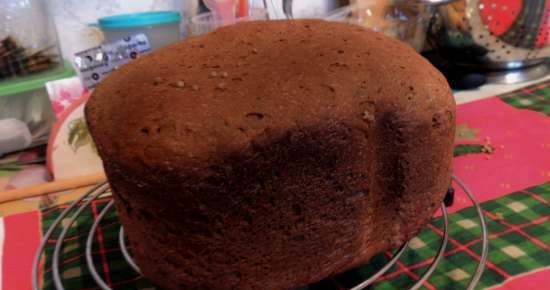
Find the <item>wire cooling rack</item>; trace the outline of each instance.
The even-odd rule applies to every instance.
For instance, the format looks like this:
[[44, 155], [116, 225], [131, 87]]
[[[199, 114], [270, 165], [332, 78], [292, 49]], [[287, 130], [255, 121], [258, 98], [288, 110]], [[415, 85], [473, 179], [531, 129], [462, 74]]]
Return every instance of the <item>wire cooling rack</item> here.
[[[73, 202], [61, 213], [46, 232], [37, 251], [33, 264], [32, 283], [33, 290], [39, 290], [39, 273], [40, 261], [45, 249], [46, 244], [55, 230], [60, 226], [61, 222], [72, 210], [77, 209], [67, 223], [61, 226], [61, 234], [57, 237], [52, 260], [52, 273], [54, 285], [57, 290], [65, 290], [60, 273], [60, 254], [64, 246], [64, 241], [69, 229], [86, 208], [96, 199], [101, 196], [110, 193], [110, 189], [108, 183], [103, 183], [96, 186]], [[454, 183], [461, 187], [471, 201], [477, 212], [481, 227], [482, 243], [482, 253], [478, 264], [465, 290], [472, 290], [478, 283], [485, 266], [488, 252], [488, 233], [484, 216], [478, 203], [474, 196], [461, 180], [453, 176]], [[99, 288], [105, 290], [116, 290], [109, 287], [99, 274], [94, 264], [92, 253], [92, 244], [96, 236], [96, 229], [104, 217], [113, 207], [115, 201], [111, 200], [102, 210], [91, 226], [88, 233], [85, 248], [85, 256], [88, 269]], [[419, 289], [435, 270], [442, 259], [448, 242], [448, 215], [445, 204], [442, 202], [441, 209], [443, 220], [443, 235], [441, 239], [439, 249], [432, 262], [416, 282], [409, 289], [414, 290]], [[364, 289], [389, 270], [393, 265], [397, 263], [408, 246], [408, 242], [396, 250], [392, 258], [373, 275], [349, 290], [359, 290]], [[129, 267], [139, 274], [140, 270], [128, 251], [125, 239], [123, 226], [120, 226], [118, 241], [122, 253]]]

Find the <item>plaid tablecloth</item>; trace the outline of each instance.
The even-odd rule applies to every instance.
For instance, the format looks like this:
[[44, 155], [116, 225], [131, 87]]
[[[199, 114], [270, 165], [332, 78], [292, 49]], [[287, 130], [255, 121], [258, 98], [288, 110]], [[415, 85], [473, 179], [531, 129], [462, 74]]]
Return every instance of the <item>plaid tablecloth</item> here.
[[[489, 259], [477, 289], [550, 289], [550, 279], [550, 82], [545, 82], [500, 96], [462, 105], [458, 109], [454, 170], [455, 174], [464, 181], [482, 203], [482, 209], [486, 216], [490, 241]], [[475, 211], [464, 194], [457, 188], [454, 206], [450, 207], [449, 242], [442, 261], [433, 274], [423, 285], [422, 289], [464, 289], [479, 261], [481, 249], [480, 225]], [[4, 217], [3, 290], [30, 289], [29, 252], [36, 246], [40, 237], [67, 204], [44, 206], [38, 211]], [[371, 289], [407, 289], [419, 278], [433, 260], [442, 239], [442, 217], [437, 217], [412, 240], [399, 262], [375, 283]], [[118, 242], [119, 225], [116, 212], [111, 210], [99, 227], [93, 250], [96, 267], [109, 286], [118, 289], [155, 289], [151, 284], [131, 270], [123, 258]], [[61, 275], [66, 289], [98, 289], [90, 276], [84, 257], [85, 240], [93, 219], [110, 199], [108, 197], [95, 200], [70, 229], [63, 248]], [[378, 269], [392, 257], [392, 251], [378, 255], [367, 265], [309, 286], [309, 290], [334, 289], [346, 289], [355, 285]], [[44, 289], [55, 289], [51, 277], [51, 260], [55, 237], [48, 242], [43, 264], [42, 279]]]

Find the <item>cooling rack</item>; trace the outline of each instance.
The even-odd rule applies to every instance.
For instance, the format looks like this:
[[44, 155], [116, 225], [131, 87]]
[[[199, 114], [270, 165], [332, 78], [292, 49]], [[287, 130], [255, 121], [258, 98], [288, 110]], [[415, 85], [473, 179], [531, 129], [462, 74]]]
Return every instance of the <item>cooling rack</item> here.
[[[51, 262], [53, 282], [57, 290], [68, 289], [63, 284], [60, 273], [61, 255], [64, 245], [65, 238], [70, 228], [86, 208], [98, 197], [110, 194], [110, 189], [108, 183], [103, 183], [96, 186], [84, 194], [63, 210], [46, 232], [39, 246], [33, 263], [32, 280], [33, 290], [39, 290], [39, 271], [40, 263], [46, 244], [56, 229], [62, 229], [58, 237], [57, 237]], [[480, 206], [474, 196], [464, 183], [454, 175], [452, 178], [468, 197], [476, 210], [481, 225], [482, 250], [479, 262], [465, 289], [472, 290], [478, 283], [485, 266], [488, 252], [488, 233], [485, 219]], [[92, 277], [99, 288], [105, 290], [117, 290], [110, 288], [98, 272], [94, 264], [92, 252], [92, 244], [96, 237], [97, 228], [107, 213], [113, 210], [114, 201], [110, 200], [95, 219], [88, 231], [84, 253], [87, 266]], [[446, 206], [452, 198], [448, 192], [445, 202], [441, 204], [441, 209], [443, 221], [442, 235], [438, 251], [435, 255], [432, 262], [414, 284], [408, 289], [413, 290], [419, 289], [435, 270], [442, 259], [447, 246], [449, 229], [448, 215]], [[393, 257], [375, 273], [364, 281], [353, 287], [349, 290], [361, 290], [369, 286], [390, 269], [393, 265], [397, 263], [408, 246], [408, 241], [393, 253]], [[125, 239], [124, 230], [121, 225], [119, 232], [118, 242], [121, 252], [129, 267], [139, 274], [140, 270], [128, 250]], [[60, 223], [74, 210], [67, 223]]]

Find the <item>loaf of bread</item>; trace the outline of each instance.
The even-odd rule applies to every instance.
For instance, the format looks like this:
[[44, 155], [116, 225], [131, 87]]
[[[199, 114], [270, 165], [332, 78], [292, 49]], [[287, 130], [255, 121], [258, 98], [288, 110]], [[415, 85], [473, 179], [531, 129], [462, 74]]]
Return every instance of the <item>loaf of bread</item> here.
[[86, 107], [86, 118], [112, 187], [119, 215], [132, 246], [132, 252], [144, 275], [164, 289], [223, 290], [284, 290], [305, 285], [365, 263], [377, 252], [401, 245], [427, 224], [441, 202], [450, 182], [455, 106], [450, 90], [443, 76], [412, 49], [398, 41], [356, 26], [313, 20], [252, 22], [221, 28], [210, 34], [190, 39], [143, 57], [113, 73], [93, 93]]

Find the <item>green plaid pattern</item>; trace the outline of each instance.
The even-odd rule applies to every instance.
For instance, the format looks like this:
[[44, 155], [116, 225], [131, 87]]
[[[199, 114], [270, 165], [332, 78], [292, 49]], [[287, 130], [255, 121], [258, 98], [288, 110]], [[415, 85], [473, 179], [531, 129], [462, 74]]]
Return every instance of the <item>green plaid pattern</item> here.
[[[487, 265], [477, 289], [484, 289], [501, 283], [510, 277], [547, 266], [550, 259], [550, 213], [549, 208], [550, 182], [509, 194], [501, 198], [483, 203], [482, 207], [486, 215], [490, 241], [489, 256]], [[466, 208], [449, 216], [449, 242], [442, 261], [421, 289], [464, 289], [477, 265], [481, 249], [480, 227], [475, 208]], [[119, 225], [115, 209], [112, 209], [99, 226], [93, 250], [96, 268], [105, 281], [114, 289], [133, 289], [148, 290], [155, 289], [151, 284], [132, 271], [124, 259], [119, 248], [118, 239]], [[398, 263], [376, 282], [371, 288], [376, 290], [397, 289], [405, 289], [411, 286], [428, 268], [440, 245], [443, 225], [441, 217], [434, 220], [412, 240]], [[94, 219], [110, 199], [102, 198], [95, 201], [87, 208], [70, 229], [64, 243], [61, 260], [63, 281], [66, 289], [95, 289], [96, 285], [87, 269], [84, 254], [86, 237]], [[344, 289], [352, 287], [370, 276], [386, 263], [392, 256], [391, 251], [374, 256], [369, 264], [306, 287], [307, 290], [323, 290]], [[44, 289], [51, 290], [55, 289], [51, 276], [51, 260], [57, 231], [46, 247], [44, 273]], [[68, 205], [64, 205], [43, 211], [43, 231], [46, 231], [58, 215]]]
[[[153, 289], [149, 283], [131, 270], [124, 259], [120, 250], [118, 240], [118, 233], [120, 226], [117, 215], [115, 210], [111, 210], [104, 218], [98, 230], [92, 251], [97, 272], [102, 276], [106, 283], [117, 289]], [[94, 201], [85, 209], [72, 226], [66, 235], [60, 261], [60, 272], [66, 289], [87, 289], [95, 287], [96, 285], [87, 267], [85, 255], [85, 246], [88, 233], [93, 223], [110, 198], [102, 198]], [[52, 276], [52, 258], [57, 237], [62, 232], [58, 229], [52, 236], [45, 249], [44, 280], [43, 289], [55, 289]], [[44, 232], [49, 228], [55, 219], [68, 205], [63, 205], [42, 212], [43, 218], [42, 225]], [[72, 210], [66, 218], [62, 221], [62, 225], [68, 225], [70, 218], [76, 210]]]
[[[490, 235], [489, 257], [486, 269], [477, 288], [484, 289], [501, 283], [509, 277], [547, 266], [550, 260], [549, 247], [550, 234], [548, 230], [550, 228], [548, 200], [550, 193], [550, 182], [502, 197], [501, 198], [483, 203], [482, 207], [487, 216], [487, 225]], [[474, 208], [467, 208], [449, 216], [449, 244], [444, 255], [445, 259], [440, 263], [433, 274], [424, 285], [423, 289], [464, 289], [476, 267], [481, 250], [480, 228]], [[427, 268], [438, 248], [442, 225], [442, 218], [438, 218], [418, 234], [413, 243], [413, 249], [408, 249], [401, 258], [402, 266], [391, 270], [374, 285], [371, 289], [405, 289], [411, 286]], [[500, 212], [502, 201], [517, 202], [513, 205], [524, 204], [531, 207], [515, 207], [519, 211], [509, 210]], [[525, 215], [533, 218], [523, 223], [512, 223]], [[367, 277], [374, 272], [369, 272], [363, 278]], [[416, 238], [424, 242], [419, 243]]]
[[456, 157], [469, 154], [476, 154], [483, 153], [483, 149], [484, 147], [483, 145], [475, 144], [459, 144], [454, 147], [454, 149], [453, 156]]
[[546, 115], [546, 116], [550, 116], [550, 90], [548, 90], [548, 86], [550, 86], [550, 81], [545, 81], [547, 82], [540, 83], [527, 87], [505, 94], [500, 97], [503, 101], [516, 108], [521, 109], [526, 109], [535, 111], [540, 112]]

